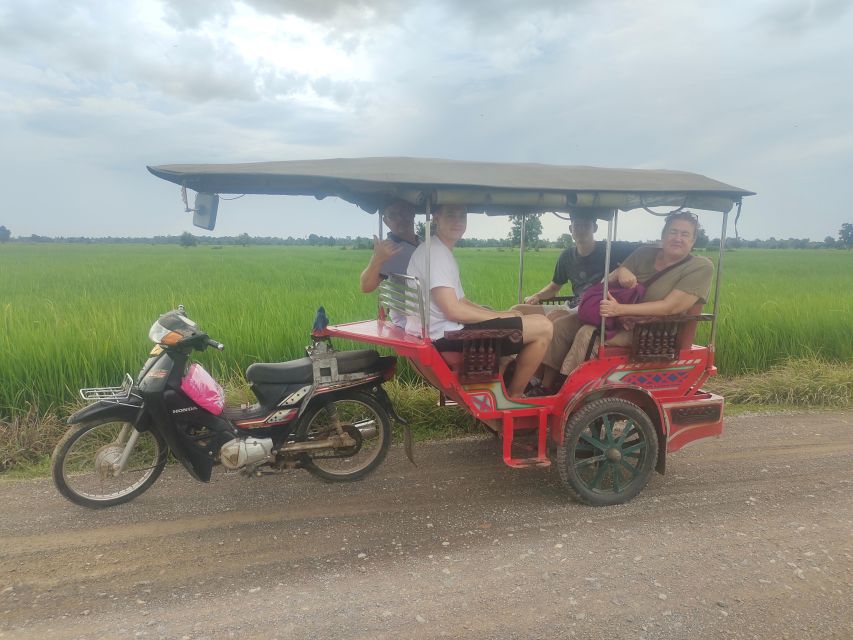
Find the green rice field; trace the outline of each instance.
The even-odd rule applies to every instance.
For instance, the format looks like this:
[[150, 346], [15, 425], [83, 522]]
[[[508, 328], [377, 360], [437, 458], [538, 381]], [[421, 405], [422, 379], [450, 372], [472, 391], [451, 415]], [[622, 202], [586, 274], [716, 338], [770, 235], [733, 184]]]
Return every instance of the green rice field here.
[[[212, 246], [15, 244], [0, 245], [0, 418], [32, 410], [49, 411], [75, 399], [78, 387], [118, 385], [125, 371], [135, 375], [150, 348], [147, 331], [159, 314], [184, 303], [190, 317], [226, 346], [225, 353], [205, 353], [200, 358], [215, 375], [233, 378], [254, 361], [279, 361], [303, 356], [316, 308], [324, 304], [333, 323], [374, 317], [376, 298], [358, 291], [358, 276], [370, 253], [338, 248], [254, 246]], [[726, 253], [717, 362], [724, 376], [761, 372], [790, 358], [805, 357], [849, 364], [853, 359], [853, 252], [834, 250], [739, 250]], [[500, 309], [516, 303], [518, 256], [516, 251], [493, 249], [459, 249], [457, 253], [468, 298]], [[525, 292], [533, 293], [550, 280], [557, 250], [529, 251], [525, 269]], [[402, 376], [414, 376], [404, 367]]]

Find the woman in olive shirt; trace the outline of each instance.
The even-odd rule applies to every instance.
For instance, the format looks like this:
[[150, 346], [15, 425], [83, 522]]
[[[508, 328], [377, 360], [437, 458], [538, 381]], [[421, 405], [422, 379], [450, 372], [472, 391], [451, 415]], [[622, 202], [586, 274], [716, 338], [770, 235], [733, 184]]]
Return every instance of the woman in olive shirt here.
[[[601, 317], [640, 316], [662, 316], [684, 314], [698, 302], [705, 303], [709, 295], [713, 271], [713, 263], [705, 257], [691, 255], [698, 231], [698, 220], [694, 213], [683, 211], [668, 215], [661, 235], [661, 247], [648, 246], [639, 248], [626, 259], [622, 265], [610, 274], [609, 283], [631, 288], [650, 279], [657, 273], [667, 270], [647, 288], [641, 302], [633, 304], [621, 304], [611, 296], [599, 304]], [[578, 331], [559, 371], [564, 375], [569, 375], [585, 358], [595, 327], [586, 324]], [[606, 342], [610, 345], [629, 346], [631, 338], [631, 332], [623, 330]]]

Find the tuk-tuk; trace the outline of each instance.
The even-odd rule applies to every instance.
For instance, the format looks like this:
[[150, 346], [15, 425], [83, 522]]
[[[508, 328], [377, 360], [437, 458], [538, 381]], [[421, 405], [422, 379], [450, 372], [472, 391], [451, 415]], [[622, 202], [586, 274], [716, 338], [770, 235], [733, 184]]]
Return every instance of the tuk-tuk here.
[[[594, 506], [624, 503], [642, 491], [654, 469], [663, 474], [667, 455], [699, 439], [722, 434], [724, 398], [701, 388], [716, 371], [714, 360], [728, 214], [735, 208], [739, 217], [743, 197], [755, 194], [693, 173], [659, 170], [622, 169], [534, 164], [470, 162], [416, 158], [349, 158], [339, 159], [233, 164], [172, 165], [148, 167], [152, 174], [198, 193], [192, 209], [196, 226], [214, 229], [220, 194], [310, 195], [320, 199], [335, 196], [374, 214], [394, 200], [406, 200], [425, 216], [425, 242], [429, 253], [431, 212], [443, 204], [464, 204], [469, 212], [495, 216], [526, 216], [545, 213], [568, 214], [586, 210], [607, 224], [606, 265], [611, 264], [610, 253], [620, 213], [644, 211], [658, 216], [685, 209], [719, 212], [721, 219], [719, 255], [713, 286], [713, 309], [671, 317], [649, 317], [635, 324], [631, 347], [608, 346], [603, 340], [587, 361], [573, 371], [553, 396], [510, 399], [501, 374], [499, 341], [507, 335], [491, 330], [461, 330], [454, 337], [463, 341], [462, 358], [450, 359], [436, 349], [429, 337], [429, 283], [399, 273], [379, 286], [377, 318], [319, 328], [317, 335], [342, 338], [389, 348], [408, 361], [447, 400], [465, 409], [502, 439], [503, 461], [513, 468], [557, 465], [562, 482], [577, 499]], [[391, 320], [392, 313], [419, 317], [422, 334], [411, 335]], [[522, 299], [525, 240], [522, 222], [517, 301]], [[694, 344], [699, 322], [711, 323], [707, 345]], [[603, 281], [605, 299], [609, 282]]]

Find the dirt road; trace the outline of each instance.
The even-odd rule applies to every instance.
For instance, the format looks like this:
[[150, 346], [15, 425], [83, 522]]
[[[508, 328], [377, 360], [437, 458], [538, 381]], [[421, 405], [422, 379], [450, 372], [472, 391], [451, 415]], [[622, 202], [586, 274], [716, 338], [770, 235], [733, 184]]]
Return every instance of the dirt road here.
[[671, 456], [666, 477], [655, 476], [644, 492], [628, 505], [596, 510], [569, 501], [554, 471], [506, 469], [491, 438], [418, 446], [418, 467], [411, 467], [398, 447], [373, 476], [351, 485], [325, 485], [303, 472], [251, 480], [219, 473], [211, 485], [198, 484], [174, 467], [136, 502], [104, 511], [87, 511], [60, 498], [49, 481], [0, 482], [0, 638], [461, 638], [853, 638], [853, 416], [850, 412], [741, 417], [728, 420], [726, 434]]

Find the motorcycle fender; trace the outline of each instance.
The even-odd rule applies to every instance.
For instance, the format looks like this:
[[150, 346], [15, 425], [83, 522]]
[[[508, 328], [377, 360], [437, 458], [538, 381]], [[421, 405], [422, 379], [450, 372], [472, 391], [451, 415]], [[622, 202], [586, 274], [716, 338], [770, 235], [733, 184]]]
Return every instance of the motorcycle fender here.
[[137, 420], [140, 411], [143, 405], [143, 400], [136, 398], [132, 398], [122, 404], [118, 404], [114, 402], [99, 401], [89, 405], [71, 415], [67, 420], [67, 424], [77, 424], [95, 419], [109, 418], [113, 418], [117, 421], [133, 423]]
[[192, 477], [203, 482], [209, 482], [213, 465], [213, 461], [200, 453], [188, 447], [178, 434], [175, 423], [162, 404], [152, 403], [149, 407], [152, 420], [152, 428], [156, 428], [165, 440], [172, 454]]
[[396, 422], [401, 425], [408, 425], [408, 421], [400, 416], [397, 413], [390, 398], [384, 388], [380, 385], [378, 385], [374, 393], [377, 398], [386, 410], [390, 417]]

